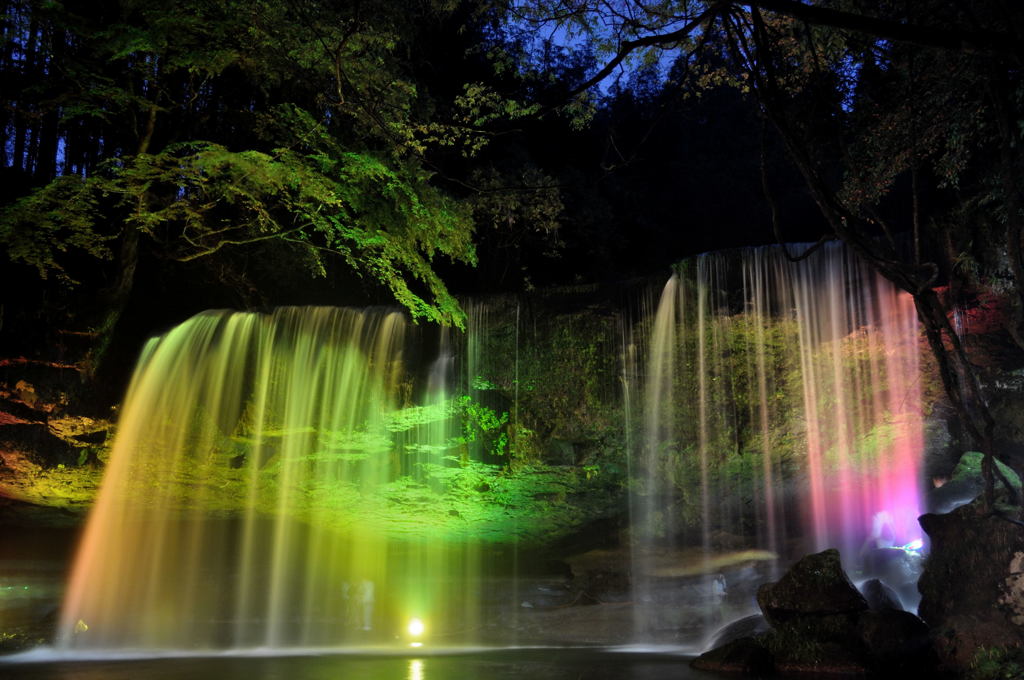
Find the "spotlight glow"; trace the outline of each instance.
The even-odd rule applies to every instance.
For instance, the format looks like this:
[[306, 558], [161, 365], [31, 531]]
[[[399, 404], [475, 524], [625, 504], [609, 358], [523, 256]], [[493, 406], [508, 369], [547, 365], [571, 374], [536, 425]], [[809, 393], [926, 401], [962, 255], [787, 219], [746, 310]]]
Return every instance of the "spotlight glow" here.
[[407, 628], [409, 634], [414, 637], [419, 637], [425, 632], [425, 624], [419, 618], [412, 618], [409, 622]]

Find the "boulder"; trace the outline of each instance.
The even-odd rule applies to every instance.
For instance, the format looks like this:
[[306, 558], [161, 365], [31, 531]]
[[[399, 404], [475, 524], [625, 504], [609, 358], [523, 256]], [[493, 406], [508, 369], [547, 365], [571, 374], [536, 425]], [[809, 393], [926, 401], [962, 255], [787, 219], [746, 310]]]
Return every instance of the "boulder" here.
[[813, 677], [831, 676], [852, 677], [864, 677], [870, 675], [870, 666], [859, 651], [844, 644], [829, 642], [804, 641], [800, 645], [786, 648], [774, 656], [775, 671], [781, 676], [806, 675]]
[[932, 630], [932, 638], [942, 667], [957, 674], [966, 671], [981, 647], [999, 647], [1019, 645], [1024, 635], [1024, 533], [1019, 526], [1000, 517], [985, 513], [979, 500], [942, 515], [926, 514], [919, 521], [931, 540], [931, 551], [918, 585], [922, 597], [918, 612]]
[[756, 637], [743, 637], [711, 650], [694, 659], [690, 664], [694, 669], [705, 671], [739, 673], [758, 676], [770, 675], [773, 671], [774, 664], [772, 655]]
[[920, 668], [924, 663], [922, 657], [928, 654], [928, 628], [920, 618], [908, 612], [891, 608], [878, 611], [867, 611], [859, 615], [857, 621], [857, 631], [864, 650], [874, 666], [892, 670], [899, 668]]
[[748, 617], [726, 627], [716, 636], [716, 642], [724, 644], [698, 658], [692, 665], [696, 669], [762, 675], [767, 673], [857, 676], [890, 676], [894, 674], [925, 677], [935, 666], [927, 628], [921, 619], [901, 609], [893, 591], [877, 580], [866, 584], [867, 598], [854, 587], [843, 570], [837, 550], [827, 550], [800, 560], [776, 582], [763, 585], [758, 591], [758, 603], [771, 630], [734, 639], [730, 636], [744, 628], [755, 631], [762, 622], [756, 617]]
[[779, 581], [762, 585], [757, 591], [757, 602], [766, 620], [773, 626], [778, 626], [798, 618], [831, 615], [853, 616], [868, 609], [868, 602], [853, 585], [842, 568], [838, 550], [830, 549], [803, 558], [787, 571]]
[[871, 611], [898, 610], [904, 610], [899, 596], [896, 591], [883, 583], [878, 579], [871, 579], [862, 584], [860, 591], [866, 600]]
[[753, 614], [735, 620], [719, 629], [714, 635], [709, 648], [714, 649], [744, 637], [751, 637], [769, 631], [770, 627], [762, 614]]

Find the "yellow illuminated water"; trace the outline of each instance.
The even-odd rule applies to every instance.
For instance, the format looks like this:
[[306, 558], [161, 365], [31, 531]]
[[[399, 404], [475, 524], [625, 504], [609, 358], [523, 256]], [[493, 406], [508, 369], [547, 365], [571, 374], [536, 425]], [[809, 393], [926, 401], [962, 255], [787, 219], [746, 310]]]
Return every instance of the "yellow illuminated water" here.
[[399, 313], [328, 308], [284, 308], [271, 314], [206, 312], [148, 343], [127, 395], [102, 489], [84, 534], [60, 620], [60, 647], [169, 649], [318, 646], [398, 641], [411, 616], [431, 622], [429, 636], [457, 635], [475, 629], [478, 588], [476, 539], [457, 509], [436, 508], [437, 490], [421, 471], [421, 464], [450, 465], [455, 441], [449, 380], [451, 355], [443, 341], [426, 387], [415, 388], [407, 322]]

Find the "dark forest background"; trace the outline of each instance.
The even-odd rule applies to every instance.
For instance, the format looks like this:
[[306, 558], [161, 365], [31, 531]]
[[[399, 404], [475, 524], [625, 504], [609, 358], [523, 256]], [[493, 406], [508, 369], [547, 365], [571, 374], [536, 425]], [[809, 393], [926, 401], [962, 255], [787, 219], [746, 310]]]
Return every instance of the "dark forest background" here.
[[100, 384], [118, 384], [142, 339], [208, 307], [259, 308], [284, 304], [403, 304], [415, 319], [460, 326], [464, 319], [457, 296], [586, 283], [605, 283], [664, 271], [685, 256], [713, 249], [832, 238], [841, 240], [913, 298], [952, 405], [978, 448], [989, 450], [992, 425], [972, 364], [949, 321], [951, 312], [994, 290], [1008, 299], [1007, 329], [1024, 347], [1024, 302], [1021, 212], [1024, 8], [1005, 0], [865, 3], [858, 0], [649, 3], [263, 0], [3, 0], [0, 54], [0, 237], [6, 256], [0, 279], [0, 341], [5, 355], [40, 356], [72, 337], [85, 338], [85, 375], [118, 374]]

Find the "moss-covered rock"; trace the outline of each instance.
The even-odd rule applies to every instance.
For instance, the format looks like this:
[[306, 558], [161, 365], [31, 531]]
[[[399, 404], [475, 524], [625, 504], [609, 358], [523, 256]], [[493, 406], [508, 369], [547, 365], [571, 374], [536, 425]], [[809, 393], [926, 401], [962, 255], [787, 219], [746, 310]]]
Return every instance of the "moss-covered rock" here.
[[765, 617], [774, 627], [801, 617], [813, 616], [820, 617], [856, 614], [869, 608], [865, 599], [850, 581], [841, 565], [839, 553], [835, 548], [801, 558], [778, 582], [762, 585], [757, 594], [758, 604]]

